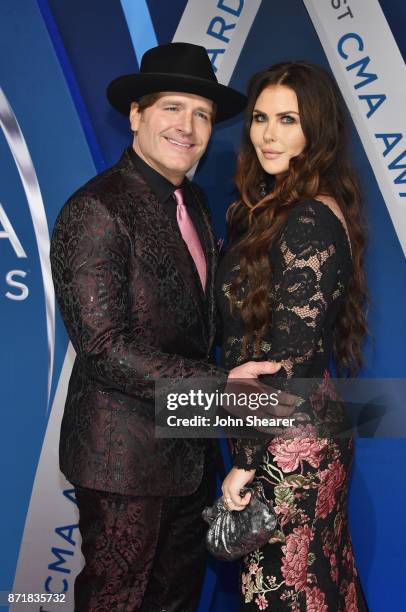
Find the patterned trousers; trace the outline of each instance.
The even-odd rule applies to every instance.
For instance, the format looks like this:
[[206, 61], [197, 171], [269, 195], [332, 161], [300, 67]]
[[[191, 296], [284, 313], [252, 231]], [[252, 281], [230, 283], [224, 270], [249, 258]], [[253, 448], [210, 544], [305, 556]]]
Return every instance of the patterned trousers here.
[[82, 537], [82, 550], [85, 560], [85, 566], [75, 580], [75, 612], [131, 612], [137, 610], [144, 612], [196, 612], [206, 561], [204, 537], [207, 529], [200, 515], [204, 506], [212, 503], [215, 482], [214, 470], [206, 467], [202, 481], [198, 489], [191, 495], [183, 497], [133, 497], [76, 487], [76, 495], [80, 514], [79, 526]]

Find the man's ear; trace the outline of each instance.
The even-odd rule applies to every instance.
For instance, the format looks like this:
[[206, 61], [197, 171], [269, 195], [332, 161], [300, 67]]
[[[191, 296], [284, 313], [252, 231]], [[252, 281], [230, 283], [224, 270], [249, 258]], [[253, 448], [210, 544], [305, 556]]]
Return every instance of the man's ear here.
[[140, 123], [141, 113], [139, 110], [139, 107], [136, 101], [131, 103], [129, 118], [130, 122], [131, 129], [135, 134], [138, 130], [139, 124]]

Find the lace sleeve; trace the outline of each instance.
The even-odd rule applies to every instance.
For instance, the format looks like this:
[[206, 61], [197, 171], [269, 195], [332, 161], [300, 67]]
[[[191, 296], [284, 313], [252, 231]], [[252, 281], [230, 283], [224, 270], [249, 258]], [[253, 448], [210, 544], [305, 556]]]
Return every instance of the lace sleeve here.
[[[291, 213], [277, 243], [272, 250], [272, 263], [273, 291], [271, 297], [272, 321], [269, 335], [263, 348], [269, 360], [274, 360], [282, 363], [282, 368], [275, 377], [289, 379], [296, 375], [306, 377], [306, 366], [311, 364], [317, 357], [316, 352], [323, 358], [323, 332], [330, 307], [342, 295], [345, 285], [344, 261], [340, 247], [345, 239], [345, 231], [338, 220], [324, 205], [302, 204]], [[233, 465], [246, 469], [252, 469], [259, 464], [267, 444], [264, 440], [237, 440]]]

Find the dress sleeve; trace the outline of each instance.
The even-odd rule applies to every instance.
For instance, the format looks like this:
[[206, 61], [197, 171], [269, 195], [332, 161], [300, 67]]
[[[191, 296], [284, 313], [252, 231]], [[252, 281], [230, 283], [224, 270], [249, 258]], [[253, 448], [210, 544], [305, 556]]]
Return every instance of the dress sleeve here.
[[[322, 209], [323, 203], [316, 208], [309, 204], [303, 204], [295, 209], [290, 215], [278, 241], [272, 252], [272, 280], [273, 290], [271, 298], [272, 321], [266, 349], [267, 359], [280, 362], [283, 366], [273, 378], [292, 379], [295, 375], [295, 371], [300, 371], [300, 376], [306, 377], [306, 365], [317, 359], [316, 352], [322, 350], [322, 339], [328, 311], [331, 305], [342, 293], [344, 287], [342, 279], [342, 262], [337, 245], [341, 230], [331, 211]], [[253, 469], [259, 465], [267, 445], [267, 440], [245, 440], [241, 439], [236, 442], [234, 465], [246, 469]]]

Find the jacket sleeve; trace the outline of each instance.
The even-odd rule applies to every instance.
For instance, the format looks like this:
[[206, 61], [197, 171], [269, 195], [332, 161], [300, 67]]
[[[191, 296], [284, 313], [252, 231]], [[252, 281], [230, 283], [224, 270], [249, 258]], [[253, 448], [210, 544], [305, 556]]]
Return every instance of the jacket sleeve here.
[[129, 277], [128, 262], [130, 258], [131, 243], [126, 229], [119, 218], [115, 217], [99, 198], [89, 194], [71, 198], [62, 210], [55, 225], [51, 245], [51, 264], [56, 295], [69, 336], [78, 356], [89, 377], [106, 388], [113, 389], [144, 399], [154, 399], [154, 378], [175, 378], [179, 379], [193, 377], [210, 378], [215, 386], [225, 384], [227, 373], [206, 362], [184, 358], [178, 355], [165, 353], [143, 341], [137, 332], [130, 328]]

